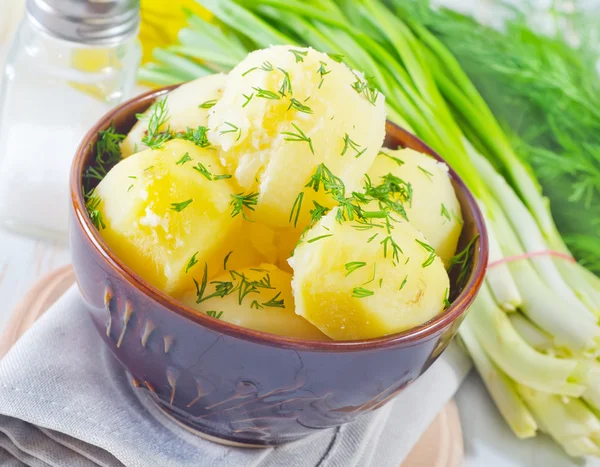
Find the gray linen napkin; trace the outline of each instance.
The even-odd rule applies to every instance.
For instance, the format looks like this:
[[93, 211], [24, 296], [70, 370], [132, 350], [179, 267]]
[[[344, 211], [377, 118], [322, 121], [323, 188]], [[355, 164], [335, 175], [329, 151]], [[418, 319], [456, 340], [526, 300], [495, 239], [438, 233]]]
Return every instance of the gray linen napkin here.
[[277, 448], [247, 449], [225, 447], [200, 439], [176, 425], [160, 413], [141, 393], [130, 386], [130, 379], [102, 342], [85, 311], [77, 288], [73, 287], [29, 330], [0, 362], [0, 466], [64, 467], [119, 467], [180, 467], [192, 465], [227, 467], [308, 466], [398, 466], [439, 411], [453, 395], [470, 368], [470, 361], [454, 343], [421, 378], [384, 407], [349, 424], [313, 435], [303, 440]]

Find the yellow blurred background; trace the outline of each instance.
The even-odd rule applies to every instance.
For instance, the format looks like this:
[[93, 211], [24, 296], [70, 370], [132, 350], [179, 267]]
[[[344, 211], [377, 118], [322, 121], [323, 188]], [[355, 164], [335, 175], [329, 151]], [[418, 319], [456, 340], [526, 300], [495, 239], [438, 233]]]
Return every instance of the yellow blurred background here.
[[157, 47], [162, 47], [175, 42], [177, 38], [177, 33], [186, 23], [186, 9], [204, 18], [209, 18], [211, 14], [204, 9], [194, 0], [141, 0], [141, 25], [139, 37], [142, 43], [143, 52], [142, 63], [150, 61], [152, 57], [152, 50]]

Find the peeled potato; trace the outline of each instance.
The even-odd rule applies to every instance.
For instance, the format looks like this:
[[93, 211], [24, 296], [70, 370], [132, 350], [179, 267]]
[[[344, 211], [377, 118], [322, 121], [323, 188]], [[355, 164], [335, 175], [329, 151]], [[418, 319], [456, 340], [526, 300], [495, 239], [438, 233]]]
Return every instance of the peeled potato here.
[[122, 261], [147, 281], [167, 293], [174, 293], [191, 283], [191, 277], [207, 263], [216, 271], [230, 250], [236, 250], [231, 256], [232, 263], [240, 266], [259, 263], [263, 258], [250, 248], [237, 248], [235, 238], [239, 233], [242, 222], [241, 216], [231, 217], [230, 196], [238, 190], [231, 179], [209, 180], [195, 169], [200, 162], [212, 174], [223, 174], [223, 170], [214, 151], [199, 148], [190, 142], [179, 140], [168, 141], [161, 149], [143, 151], [119, 162], [100, 183], [94, 193], [100, 200], [99, 208], [105, 226], [100, 233], [109, 246]]
[[[184, 84], [170, 92], [164, 97], [167, 99], [168, 121], [158, 129], [163, 131], [170, 127], [173, 132], [185, 132], [188, 127], [194, 129], [200, 126], [207, 126], [209, 108], [222, 96], [226, 77], [223, 73], [206, 76]], [[123, 158], [148, 148], [142, 142], [148, 127], [149, 119], [145, 117], [140, 119], [133, 127], [121, 144], [121, 154]]]
[[382, 154], [378, 155], [368, 174], [375, 185], [383, 176], [390, 173], [410, 184], [412, 188], [411, 202], [404, 204], [409, 222], [416, 228], [421, 231], [444, 263], [448, 264], [449, 259], [455, 254], [462, 228], [462, 217], [461, 208], [450, 180], [447, 166], [431, 157], [410, 149], [401, 149], [395, 151], [384, 149]]
[[[335, 219], [335, 210], [322, 218], [308, 233], [302, 244], [298, 246], [290, 262], [294, 270], [293, 289], [297, 313], [305, 318], [329, 337], [338, 340], [346, 340], [372, 338], [406, 330], [427, 322], [442, 311], [449, 289], [449, 279], [442, 262], [427, 244], [422, 234], [407, 222], [395, 223], [391, 233], [391, 239], [386, 240], [388, 234], [384, 228], [358, 230], [350, 222], [338, 223]], [[400, 249], [395, 257], [392, 239]]]
[[289, 228], [292, 208], [300, 192], [305, 191], [303, 207], [299, 216], [299, 226], [307, 226], [314, 192], [305, 187], [319, 164], [323, 164], [344, 182], [348, 194], [360, 188], [365, 173], [371, 165], [383, 141], [385, 130], [385, 107], [383, 95], [368, 86], [359, 73], [351, 71], [348, 67], [313, 49], [284, 46], [275, 46], [252, 52], [229, 73], [223, 96], [210, 112], [208, 137], [211, 143], [220, 148], [222, 161], [234, 175], [239, 185], [248, 192], [260, 192], [254, 218], [273, 228]]
[[[196, 303], [198, 299], [196, 292], [189, 292], [183, 295], [183, 302], [200, 311], [227, 322], [250, 329], [285, 336], [316, 340], [324, 340], [328, 339], [319, 330], [303, 318], [294, 313], [294, 300], [291, 289], [291, 275], [270, 264], [263, 264], [255, 268], [246, 268], [237, 270], [232, 268], [222, 274], [209, 283], [202, 295], [203, 301]], [[229, 284], [230, 291], [224, 296], [216, 290], [217, 285]]]

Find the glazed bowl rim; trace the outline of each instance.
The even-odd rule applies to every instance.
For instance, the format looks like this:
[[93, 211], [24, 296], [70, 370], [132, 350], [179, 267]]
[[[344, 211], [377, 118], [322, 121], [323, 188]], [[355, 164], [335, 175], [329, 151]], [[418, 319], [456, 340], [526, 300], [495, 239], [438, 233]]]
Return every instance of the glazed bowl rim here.
[[[70, 181], [71, 202], [76, 222], [98, 254], [128, 283], [156, 302], [173, 312], [199, 325], [221, 333], [252, 342], [291, 349], [335, 352], [371, 350], [393, 346], [413, 344], [434, 334], [459, 318], [466, 312], [475, 298], [484, 279], [488, 258], [488, 244], [485, 223], [481, 212], [475, 199], [462, 180], [448, 163], [449, 171], [457, 187], [461, 190], [472, 213], [479, 239], [480, 254], [472, 268], [467, 283], [459, 295], [447, 309], [422, 325], [397, 333], [375, 338], [358, 340], [319, 341], [287, 337], [249, 329], [201, 314], [155, 287], [143, 279], [127, 266], [112, 252], [90, 220], [86, 210], [83, 192], [83, 173], [86, 166], [84, 157], [91, 143], [100, 131], [106, 128], [114, 121], [116, 116], [132, 111], [142, 101], [147, 101], [149, 105], [158, 97], [180, 85], [171, 85], [143, 93], [117, 106], [104, 115], [86, 134], [77, 149], [71, 166]], [[387, 125], [391, 125], [414, 138], [438, 158], [445, 162], [441, 157], [418, 138], [392, 122], [386, 121]]]

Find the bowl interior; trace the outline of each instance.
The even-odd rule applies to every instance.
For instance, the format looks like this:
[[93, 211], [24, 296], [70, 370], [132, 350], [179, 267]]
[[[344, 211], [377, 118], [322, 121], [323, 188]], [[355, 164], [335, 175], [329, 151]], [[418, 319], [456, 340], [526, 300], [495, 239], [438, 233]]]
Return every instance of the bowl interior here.
[[[243, 338], [286, 347], [297, 348], [327, 349], [338, 351], [380, 347], [405, 342], [409, 343], [430, 335], [447, 326], [466, 311], [475, 297], [483, 280], [488, 254], [487, 236], [483, 219], [476, 202], [464, 183], [450, 166], [449, 173], [463, 213], [464, 224], [458, 248], [458, 252], [470, 244], [467, 272], [460, 282], [457, 267], [450, 271], [451, 288], [449, 297], [452, 304], [442, 313], [422, 325], [403, 332], [372, 339], [347, 341], [308, 341], [269, 334], [251, 330], [207, 317], [180, 303], [146, 282], [117, 258], [111, 251], [89, 219], [85, 208], [84, 189], [89, 190], [98, 182], [84, 177], [85, 170], [95, 162], [95, 148], [99, 132], [113, 125], [118, 133], [128, 133], [137, 120], [136, 114], [143, 113], [156, 99], [177, 86], [171, 86], [143, 94], [120, 105], [105, 115], [85, 136], [74, 158], [71, 173], [71, 197], [77, 221], [96, 249], [123, 278], [173, 311], [203, 326]], [[417, 137], [388, 121], [386, 125], [386, 135], [384, 146], [388, 148], [408, 147], [430, 155], [443, 162], [442, 158]]]

